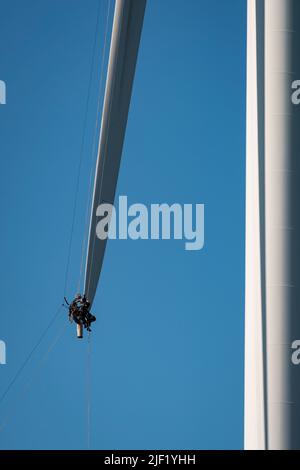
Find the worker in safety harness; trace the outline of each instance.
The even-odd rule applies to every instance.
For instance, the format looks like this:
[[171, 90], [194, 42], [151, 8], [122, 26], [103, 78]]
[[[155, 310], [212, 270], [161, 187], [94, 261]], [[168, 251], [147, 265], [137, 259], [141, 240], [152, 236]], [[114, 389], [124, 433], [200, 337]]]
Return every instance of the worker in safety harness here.
[[91, 329], [90, 326], [92, 322], [96, 321], [96, 317], [90, 313], [90, 303], [87, 299], [85, 295], [83, 296], [78, 293], [75, 297], [73, 301], [69, 304], [65, 297], [65, 301], [68, 306], [69, 314], [69, 319], [71, 322], [74, 321], [78, 324], [82, 324], [90, 333]]

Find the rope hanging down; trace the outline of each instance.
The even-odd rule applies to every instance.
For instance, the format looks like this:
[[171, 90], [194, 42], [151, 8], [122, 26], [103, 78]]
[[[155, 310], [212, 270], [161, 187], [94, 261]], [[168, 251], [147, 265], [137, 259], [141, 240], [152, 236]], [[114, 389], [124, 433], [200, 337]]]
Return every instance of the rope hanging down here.
[[[50, 353], [58, 342], [61, 337], [66, 330], [68, 324], [64, 324], [62, 329], [61, 327], [58, 334], [55, 337], [53, 341], [48, 348], [36, 366], [33, 372], [32, 376], [29, 380], [23, 387], [20, 392], [18, 396], [18, 401], [24, 400], [24, 397], [29, 393], [30, 389], [33, 384], [35, 379], [47, 360]], [[0, 427], [0, 434], [5, 429], [11, 420], [15, 415], [17, 411], [16, 407], [14, 407], [13, 412], [5, 416]]]
[[[104, 70], [107, 45], [108, 32], [111, 0], [108, 0], [108, 6], [107, 10], [105, 31], [101, 62], [99, 88], [97, 102], [97, 109], [96, 114], [95, 125], [93, 134], [92, 155], [92, 159], [96, 153], [96, 146], [98, 134], [98, 130], [100, 125], [101, 119], [101, 115], [100, 110], [101, 104], [102, 88], [104, 80]], [[86, 246], [89, 230], [89, 215], [91, 204], [92, 192], [93, 173], [95, 169], [93, 164], [91, 167], [89, 178], [88, 193], [86, 208], [85, 211], [84, 235], [82, 243], [81, 258], [80, 270], [78, 282], [77, 287], [77, 292], [80, 292], [80, 285], [82, 281], [83, 274], [84, 258]]]
[[87, 449], [90, 450], [91, 446], [91, 394], [92, 390], [91, 375], [91, 355], [92, 351], [91, 340], [91, 334], [90, 332], [88, 336], [87, 355], [86, 376], [86, 386], [87, 408]]
[[77, 208], [78, 201], [78, 197], [80, 181], [80, 177], [83, 159], [84, 147], [88, 113], [89, 104], [90, 100], [92, 80], [96, 49], [98, 28], [100, 12], [100, 8], [101, 2], [99, 1], [98, 5], [96, 27], [94, 39], [92, 56], [92, 60], [89, 79], [87, 99], [86, 102], [84, 118], [83, 129], [79, 158], [76, 183], [75, 186], [75, 194], [73, 210], [71, 226], [67, 258], [65, 275], [64, 290], [64, 296], [66, 296], [70, 265], [72, 248]]
[[45, 337], [47, 333], [58, 317], [59, 314], [62, 308], [62, 306], [60, 306], [55, 313], [55, 314], [43, 332], [33, 348], [32, 349], [26, 358], [17, 371], [0, 398], [0, 406], [14, 384], [19, 377], [26, 366], [29, 362], [33, 355], [40, 345]]

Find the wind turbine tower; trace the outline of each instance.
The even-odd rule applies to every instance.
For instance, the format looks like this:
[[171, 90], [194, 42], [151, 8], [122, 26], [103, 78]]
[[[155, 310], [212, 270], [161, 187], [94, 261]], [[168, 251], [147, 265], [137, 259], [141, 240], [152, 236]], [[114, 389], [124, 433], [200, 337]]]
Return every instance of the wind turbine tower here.
[[300, 449], [300, 367], [292, 362], [292, 343], [300, 337], [300, 107], [292, 103], [293, 82], [300, 79], [300, 0], [248, 0], [247, 29], [247, 101], [246, 186], [246, 272], [245, 327], [245, 449]]

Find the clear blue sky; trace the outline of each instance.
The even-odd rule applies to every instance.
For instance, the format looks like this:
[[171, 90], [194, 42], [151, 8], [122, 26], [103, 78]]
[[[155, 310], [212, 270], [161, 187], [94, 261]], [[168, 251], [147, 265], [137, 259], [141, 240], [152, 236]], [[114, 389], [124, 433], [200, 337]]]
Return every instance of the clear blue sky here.
[[[205, 248], [198, 252], [185, 252], [182, 241], [109, 241], [99, 288], [93, 309], [98, 319], [92, 334], [92, 384], [91, 447], [95, 449], [222, 449], [243, 448], [244, 214], [245, 170], [245, 78], [246, 0], [148, 0], [117, 193], [127, 195], [130, 203], [205, 203]], [[7, 345], [7, 366], [0, 366], [0, 394], [4, 390], [50, 320], [62, 300], [68, 243], [96, 23], [97, 0], [2, 0], [0, 6], [0, 79], [7, 83], [7, 106], [0, 106], [1, 204], [1, 281], [2, 291], [0, 337]], [[87, 341], [76, 341], [73, 326], [68, 326], [44, 362], [39, 362], [67, 321], [64, 310], [0, 408], [0, 424], [8, 414], [7, 425], [0, 434], [0, 449], [79, 449], [87, 447]], [[92, 163], [92, 137], [96, 112], [96, 100], [107, 0], [102, 0], [86, 138], [67, 294], [71, 297], [77, 290], [89, 173]]]

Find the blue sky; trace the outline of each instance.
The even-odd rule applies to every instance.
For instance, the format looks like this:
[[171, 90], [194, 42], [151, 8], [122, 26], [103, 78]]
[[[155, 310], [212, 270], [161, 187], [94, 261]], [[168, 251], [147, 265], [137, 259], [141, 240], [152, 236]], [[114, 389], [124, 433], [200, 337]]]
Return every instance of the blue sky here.
[[[118, 185], [118, 194], [127, 195], [129, 203], [205, 203], [205, 248], [198, 252], [186, 252], [182, 241], [151, 241], [113, 240], [108, 243], [101, 279], [93, 310], [98, 319], [91, 338], [91, 449], [237, 449], [243, 446], [244, 202], [245, 190], [245, 82], [246, 0], [148, 0]], [[0, 245], [2, 298], [0, 337], [7, 345], [7, 366], [0, 366], [0, 393], [4, 391], [20, 365], [50, 321], [62, 300], [73, 204], [96, 25], [98, 0], [2, 0], [0, 7], [0, 78], [7, 84], [7, 104], [0, 107], [1, 207], [2, 228]], [[66, 312], [62, 311], [40, 347], [0, 407], [0, 423], [8, 422], [0, 434], [0, 449], [87, 449], [88, 343], [76, 341], [74, 327], [67, 324]], [[100, 65], [108, 0], [102, 0], [89, 105], [67, 295], [71, 297], [77, 290], [90, 170], [94, 162], [92, 143], [95, 124]]]

